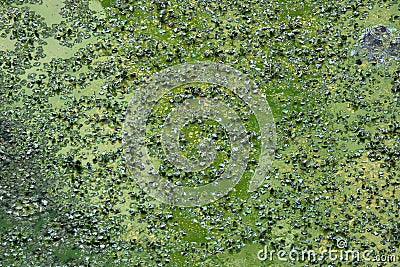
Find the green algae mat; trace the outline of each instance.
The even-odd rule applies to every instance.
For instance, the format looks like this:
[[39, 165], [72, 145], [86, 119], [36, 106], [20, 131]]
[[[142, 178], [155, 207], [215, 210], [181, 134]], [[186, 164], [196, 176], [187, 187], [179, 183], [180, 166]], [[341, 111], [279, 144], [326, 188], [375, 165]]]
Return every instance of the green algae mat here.
[[[0, 266], [340, 266], [399, 266], [400, 248], [400, 4], [396, 1], [262, 1], [88, 0], [2, 0], [0, 7]], [[155, 98], [156, 93], [169, 86], [171, 90]]]

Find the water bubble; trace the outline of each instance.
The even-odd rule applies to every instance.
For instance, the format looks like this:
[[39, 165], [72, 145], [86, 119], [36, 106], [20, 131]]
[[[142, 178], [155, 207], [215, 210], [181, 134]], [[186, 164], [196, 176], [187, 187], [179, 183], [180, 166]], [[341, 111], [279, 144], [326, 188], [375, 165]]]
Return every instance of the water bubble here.
[[[203, 118], [210, 118], [219, 123], [228, 134], [231, 144], [231, 156], [229, 162], [223, 166], [226, 170], [214, 181], [205, 185], [194, 187], [187, 187], [169, 183], [167, 178], [161, 176], [156, 168], [152, 165], [147, 148], [144, 142], [146, 134], [146, 124], [153, 108], [159, 100], [177, 86], [190, 83], [210, 83], [225, 87], [238, 95], [254, 113], [260, 127], [261, 143], [261, 151], [259, 161], [259, 165], [254, 173], [249, 186], [249, 191], [254, 191], [262, 184], [273, 158], [275, 146], [275, 127], [271, 110], [254, 82], [247, 78], [240, 72], [226, 65], [207, 62], [195, 62], [174, 66], [158, 73], [149, 79], [145, 89], [138, 91], [135, 100], [131, 101], [124, 126], [124, 142], [126, 149], [127, 164], [135, 175], [137, 181], [147, 193], [162, 202], [179, 206], [199, 206], [215, 201], [228, 193], [241, 178], [246, 169], [249, 158], [249, 138], [241, 120], [232, 107], [216, 99], [207, 98], [203, 95], [197, 96], [177, 104], [176, 108], [171, 111], [165, 121], [161, 141], [164, 152], [168, 159], [174, 166], [182, 171], [191, 172], [196, 171], [202, 173], [204, 168], [210, 165], [216, 155], [217, 147], [213, 142], [212, 138], [205, 138], [197, 147], [200, 151], [198, 159], [192, 159], [184, 157], [181, 152], [179, 142], [179, 133], [184, 125], [192, 120], [197, 121], [200, 125], [204, 125]], [[145, 164], [140, 168], [134, 158]], [[158, 185], [149, 188], [148, 184]], [[143, 155], [137, 159], [138, 152]]]

